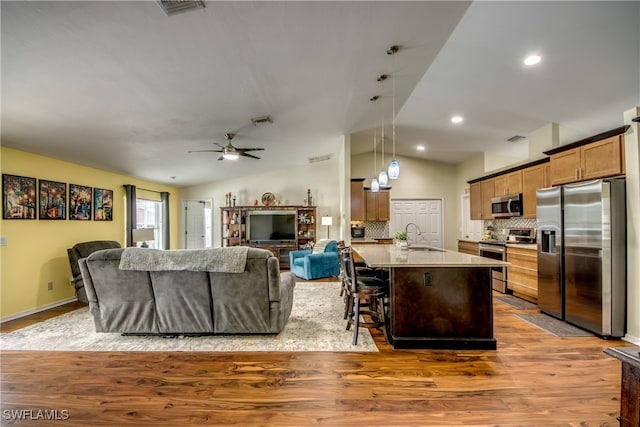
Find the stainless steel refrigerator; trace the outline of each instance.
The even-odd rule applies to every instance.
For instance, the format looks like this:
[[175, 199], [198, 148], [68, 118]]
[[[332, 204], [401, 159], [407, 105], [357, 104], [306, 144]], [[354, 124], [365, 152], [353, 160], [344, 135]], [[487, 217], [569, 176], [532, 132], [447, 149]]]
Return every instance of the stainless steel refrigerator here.
[[537, 190], [538, 250], [538, 305], [541, 311], [604, 337], [623, 337], [625, 332], [626, 312], [626, 220], [625, 179], [606, 179]]

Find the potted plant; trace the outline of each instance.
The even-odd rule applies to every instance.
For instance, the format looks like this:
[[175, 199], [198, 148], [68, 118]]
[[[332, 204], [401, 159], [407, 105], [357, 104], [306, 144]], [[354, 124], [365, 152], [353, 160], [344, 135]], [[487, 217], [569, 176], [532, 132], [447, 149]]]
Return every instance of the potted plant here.
[[401, 249], [407, 249], [408, 247], [407, 237], [407, 233], [405, 232], [397, 232], [395, 233], [396, 245]]

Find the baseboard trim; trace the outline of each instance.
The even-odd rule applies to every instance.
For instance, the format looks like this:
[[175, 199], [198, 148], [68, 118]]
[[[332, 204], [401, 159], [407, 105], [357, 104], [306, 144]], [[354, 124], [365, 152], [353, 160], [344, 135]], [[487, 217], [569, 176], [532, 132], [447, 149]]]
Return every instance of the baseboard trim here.
[[640, 338], [632, 336], [627, 334], [626, 336], [621, 339], [628, 342], [629, 342], [637, 346], [640, 346]]
[[48, 305], [28, 310], [5, 317], [0, 320], [0, 324], [5, 322], [14, 320], [54, 308], [60, 306], [73, 302], [77, 301], [77, 297], [74, 296], [63, 300], [57, 301]]

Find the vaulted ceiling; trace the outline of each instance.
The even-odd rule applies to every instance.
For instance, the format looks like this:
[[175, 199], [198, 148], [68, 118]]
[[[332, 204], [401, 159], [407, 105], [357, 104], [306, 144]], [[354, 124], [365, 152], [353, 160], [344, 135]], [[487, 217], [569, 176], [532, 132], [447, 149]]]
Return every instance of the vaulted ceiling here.
[[[515, 135], [525, 136], [551, 122], [560, 123], [562, 142], [569, 142], [622, 125], [622, 112], [640, 104], [640, 2], [437, 2], [433, 1], [391, 2], [374, 1], [334, 2], [204, 2], [204, 8], [167, 16], [155, 1], [119, 2], [72, 1], [1, 2], [2, 145], [154, 181], [184, 186], [306, 164], [312, 157], [337, 154], [343, 134], [353, 134], [353, 153], [371, 152], [374, 128], [381, 126], [382, 109], [385, 113], [386, 151], [390, 152], [393, 85], [396, 93], [396, 153], [456, 164], [484, 151], [527, 157], [527, 144], [505, 141]], [[238, 133], [233, 142], [238, 147], [261, 147], [260, 160], [218, 161], [219, 153], [188, 153], [193, 150], [217, 149], [227, 132]], [[524, 67], [522, 59], [534, 51], [543, 57], [537, 67]], [[255, 127], [250, 119], [270, 115], [274, 123]], [[464, 121], [456, 126], [449, 121], [453, 114], [463, 115]], [[388, 46], [400, 45], [397, 55], [386, 55]], [[376, 81], [378, 74], [392, 74], [383, 84]], [[381, 97], [375, 104], [369, 100], [374, 94]], [[423, 152], [415, 151], [418, 144], [426, 146]]]

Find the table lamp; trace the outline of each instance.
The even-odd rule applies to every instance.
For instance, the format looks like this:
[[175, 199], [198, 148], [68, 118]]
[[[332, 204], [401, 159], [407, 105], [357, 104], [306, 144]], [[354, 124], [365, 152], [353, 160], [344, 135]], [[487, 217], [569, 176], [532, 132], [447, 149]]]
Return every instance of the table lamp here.
[[140, 229], [132, 229], [132, 235], [134, 243], [142, 242], [141, 247], [143, 248], [147, 248], [149, 247], [147, 243], [148, 241], [152, 241], [155, 239], [154, 234], [154, 228], [142, 228]]

